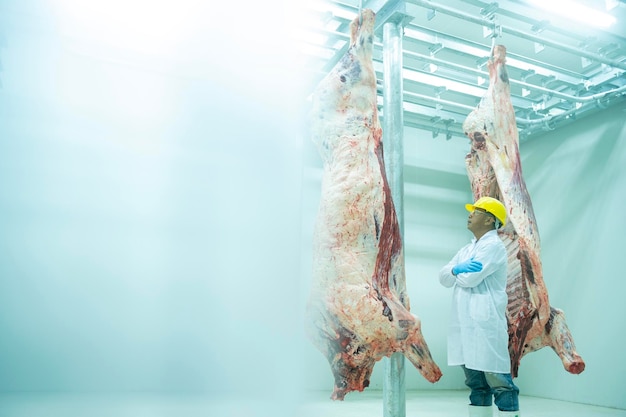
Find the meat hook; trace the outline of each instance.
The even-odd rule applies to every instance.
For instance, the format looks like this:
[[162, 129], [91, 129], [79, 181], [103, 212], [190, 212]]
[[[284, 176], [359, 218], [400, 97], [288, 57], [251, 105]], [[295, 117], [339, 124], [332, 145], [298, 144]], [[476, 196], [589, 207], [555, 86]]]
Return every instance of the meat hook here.
[[362, 24], [362, 0], [359, 0], [358, 17], [359, 15], [358, 27], [360, 28]]

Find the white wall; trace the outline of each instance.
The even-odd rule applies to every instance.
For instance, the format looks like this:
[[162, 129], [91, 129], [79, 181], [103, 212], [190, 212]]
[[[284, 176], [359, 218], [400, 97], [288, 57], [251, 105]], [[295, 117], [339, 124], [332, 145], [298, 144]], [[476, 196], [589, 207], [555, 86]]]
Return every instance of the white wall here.
[[[280, 32], [282, 16], [273, 5], [251, 3], [243, 17], [239, 3], [217, 9], [206, 2], [180, 1], [172, 11], [162, 3], [121, 2], [124, 14], [110, 14], [116, 2], [89, 2], [90, 12], [81, 1], [71, 10], [60, 7], [66, 2], [24, 0], [0, 4], [0, 26], [3, 36], [0, 104], [0, 392], [170, 392], [235, 393], [240, 401], [253, 391], [285, 403], [292, 400], [299, 357], [291, 342], [298, 323], [301, 155], [297, 107], [299, 87], [285, 34]], [[178, 17], [186, 19], [184, 27], [172, 27]], [[288, 409], [279, 406], [268, 415], [280, 415]], [[168, 28], [166, 40], [158, 28]], [[260, 45], [274, 52], [270, 57]]]
[[626, 203], [626, 106], [623, 100], [613, 107], [579, 121], [558, 131], [522, 144], [522, 156], [525, 176], [533, 201], [542, 243], [542, 262], [551, 305], [564, 310], [579, 353], [586, 362], [586, 369], [581, 375], [571, 375], [564, 371], [557, 357], [549, 348], [530, 354], [523, 359], [519, 379], [520, 388], [528, 394], [626, 409], [624, 386], [626, 382], [626, 365], [623, 360], [623, 346], [626, 341], [625, 330], [626, 304], [623, 298], [626, 286], [620, 266], [625, 254], [623, 241], [626, 231], [623, 214]]

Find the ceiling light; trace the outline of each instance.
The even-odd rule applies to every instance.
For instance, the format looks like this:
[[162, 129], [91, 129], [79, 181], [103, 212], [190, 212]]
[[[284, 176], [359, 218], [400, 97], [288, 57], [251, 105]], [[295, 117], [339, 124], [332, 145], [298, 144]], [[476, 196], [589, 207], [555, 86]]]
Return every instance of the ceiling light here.
[[617, 20], [611, 15], [574, 2], [570, 0], [553, 0], [549, 1], [541, 0], [527, 0], [532, 4], [539, 7], [567, 18], [596, 26], [605, 28], [613, 25]]
[[[408, 70], [404, 68], [403, 73], [403, 79], [413, 81], [425, 85], [446, 87], [444, 88], [449, 91], [457, 92], [471, 96], [480, 97], [484, 95], [484, 89], [470, 85], [461, 82], [439, 77], [428, 73]], [[426, 66], [428, 69], [428, 64]]]

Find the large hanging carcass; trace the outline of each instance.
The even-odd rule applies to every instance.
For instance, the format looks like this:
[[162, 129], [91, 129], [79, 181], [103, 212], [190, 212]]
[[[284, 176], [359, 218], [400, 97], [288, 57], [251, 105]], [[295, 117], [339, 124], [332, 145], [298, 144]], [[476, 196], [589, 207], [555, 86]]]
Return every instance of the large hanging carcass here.
[[521, 358], [528, 353], [549, 345], [556, 352], [568, 373], [579, 374], [585, 369], [585, 363], [576, 351], [574, 342], [565, 320], [563, 311], [550, 306], [544, 281], [540, 256], [540, 238], [530, 197], [523, 177], [519, 149], [519, 142], [514, 109], [511, 101], [509, 81], [505, 64], [506, 48], [497, 44], [488, 63], [490, 85], [486, 93], [477, 108], [470, 113], [463, 124], [463, 128], [471, 143], [471, 151], [466, 157], [466, 166], [475, 200], [484, 196], [496, 197], [506, 205], [509, 222], [498, 232], [507, 248], [509, 265], [507, 291], [509, 298], [507, 312], [512, 376], [517, 376]]
[[405, 269], [400, 229], [385, 172], [382, 144], [382, 134], [377, 111], [376, 79], [372, 57], [375, 14], [370, 10], [365, 10], [351, 24], [351, 41], [349, 49], [335, 67], [320, 83], [314, 92], [311, 119], [312, 135], [323, 161], [321, 200], [314, 235], [312, 286], [307, 308], [309, 337], [328, 360], [335, 378], [335, 387], [331, 398], [341, 400], [349, 392], [366, 388], [375, 363], [383, 357], [401, 351], [429, 382], [436, 382], [441, 376], [441, 371], [432, 358], [421, 331], [420, 320], [409, 311], [409, 299], [405, 290], [397, 290], [396, 282], [404, 279]]

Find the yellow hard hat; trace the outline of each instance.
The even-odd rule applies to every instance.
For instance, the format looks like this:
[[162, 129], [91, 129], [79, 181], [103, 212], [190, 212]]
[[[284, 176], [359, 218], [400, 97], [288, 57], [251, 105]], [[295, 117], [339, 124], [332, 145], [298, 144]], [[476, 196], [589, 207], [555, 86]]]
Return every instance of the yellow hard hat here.
[[480, 208], [493, 215], [500, 221], [502, 226], [504, 226], [506, 222], [506, 209], [502, 202], [494, 198], [490, 197], [481, 197], [473, 204], [466, 204], [465, 207], [469, 212], [473, 212], [476, 208]]

